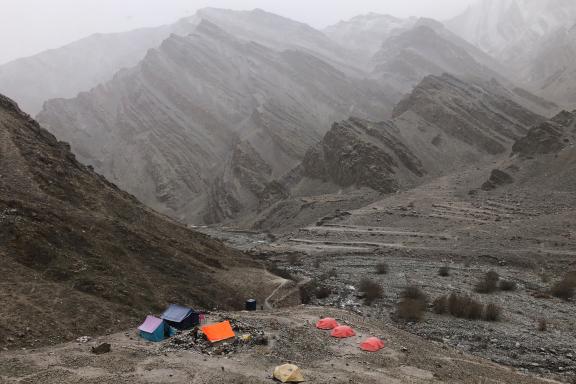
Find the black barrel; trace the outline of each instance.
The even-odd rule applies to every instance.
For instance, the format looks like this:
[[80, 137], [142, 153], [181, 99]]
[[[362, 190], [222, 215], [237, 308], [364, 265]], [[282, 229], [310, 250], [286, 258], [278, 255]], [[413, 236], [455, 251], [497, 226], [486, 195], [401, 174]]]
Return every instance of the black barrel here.
[[249, 311], [256, 311], [257, 309], [257, 301], [254, 299], [250, 299], [246, 301], [245, 306], [246, 310]]

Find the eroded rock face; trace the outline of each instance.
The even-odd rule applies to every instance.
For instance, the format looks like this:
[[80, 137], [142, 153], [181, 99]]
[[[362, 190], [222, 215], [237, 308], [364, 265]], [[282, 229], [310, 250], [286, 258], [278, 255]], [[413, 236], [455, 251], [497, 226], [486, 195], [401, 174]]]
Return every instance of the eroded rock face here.
[[394, 110], [394, 118], [388, 122], [377, 123], [355, 118], [335, 124], [320, 143], [308, 152], [301, 165], [282, 181], [284, 185], [302, 193], [303, 180], [312, 179], [342, 187], [367, 187], [382, 193], [392, 193], [420, 182], [424, 176], [439, 176], [463, 166], [468, 166], [490, 159], [496, 159], [504, 157], [515, 140], [523, 136], [533, 124], [543, 121], [542, 117], [531, 112], [501, 94], [501, 89], [493, 84], [465, 82], [449, 75], [426, 77]]
[[417, 176], [424, 176], [424, 168], [417, 157], [395, 135], [395, 127], [384, 123], [378, 124], [359, 119], [350, 120], [334, 124], [321, 143], [307, 154], [302, 164], [304, 176], [333, 182], [343, 187], [358, 186], [366, 186], [383, 193], [391, 193], [397, 191], [399, 187], [395, 174], [401, 166]]
[[514, 145], [512, 149], [514, 154], [518, 154], [522, 157], [527, 157], [546, 154], [557, 153], [572, 143], [574, 136], [574, 125], [576, 121], [576, 117], [574, 113], [564, 111], [556, 116], [551, 120], [542, 123], [529, 130], [526, 136], [518, 140]]

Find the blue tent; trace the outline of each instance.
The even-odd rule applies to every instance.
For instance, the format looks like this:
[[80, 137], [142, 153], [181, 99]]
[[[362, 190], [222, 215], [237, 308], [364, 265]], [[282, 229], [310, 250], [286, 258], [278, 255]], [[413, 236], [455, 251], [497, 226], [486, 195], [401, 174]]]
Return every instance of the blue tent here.
[[199, 324], [199, 313], [190, 308], [178, 305], [173, 304], [162, 314], [161, 318], [167, 322], [171, 326], [177, 329], [182, 330], [189, 329]]
[[140, 332], [140, 336], [145, 339], [150, 341], [157, 342], [162, 341], [171, 335], [170, 327], [164, 320], [157, 318], [153, 316], [147, 316], [147, 317], [143, 324], [138, 328]]

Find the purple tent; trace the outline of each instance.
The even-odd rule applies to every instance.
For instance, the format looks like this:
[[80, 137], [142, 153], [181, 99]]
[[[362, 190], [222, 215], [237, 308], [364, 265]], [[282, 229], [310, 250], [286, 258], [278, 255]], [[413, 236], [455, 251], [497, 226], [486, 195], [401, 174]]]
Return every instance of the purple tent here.
[[165, 321], [154, 316], [148, 316], [144, 322], [138, 329], [140, 332], [140, 336], [150, 341], [155, 341], [155, 342], [164, 340], [169, 334], [169, 329], [168, 325]]

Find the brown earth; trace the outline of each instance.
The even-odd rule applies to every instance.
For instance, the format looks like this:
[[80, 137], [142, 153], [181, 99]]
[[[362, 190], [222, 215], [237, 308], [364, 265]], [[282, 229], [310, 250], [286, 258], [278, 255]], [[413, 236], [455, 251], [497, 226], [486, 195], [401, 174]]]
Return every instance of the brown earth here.
[[8, 99], [0, 95], [0, 276], [0, 349], [36, 346], [73, 339], [83, 334], [101, 334], [137, 323], [149, 312], [158, 312], [168, 304], [174, 302], [208, 308], [232, 308], [240, 306], [247, 297], [254, 296], [263, 299], [274, 278], [265, 272], [259, 264], [205, 236], [194, 232], [146, 208], [134, 198], [75, 160], [67, 144], [59, 142]]
[[[525, 376], [512, 370], [476, 357], [472, 357], [440, 343], [428, 342], [381, 321], [363, 318], [344, 311], [314, 307], [298, 307], [290, 309], [267, 312], [237, 313], [229, 316], [259, 326], [269, 338], [269, 345], [255, 346], [246, 352], [220, 356], [208, 356], [192, 351], [171, 351], [163, 346], [169, 342], [157, 344], [146, 342], [137, 336], [135, 330], [99, 338], [88, 343], [71, 343], [52, 348], [21, 352], [13, 352], [0, 355], [0, 382], [5, 383], [126, 383], [254, 383], [273, 383], [272, 373], [275, 366], [289, 362], [300, 366], [308, 383], [383, 383], [402, 384], [447, 383], [502, 384], [507, 383], [530, 384], [551, 383], [552, 381]], [[314, 324], [321, 316], [333, 316], [342, 323], [350, 324], [357, 331], [357, 337], [340, 340], [332, 339], [327, 332], [315, 329]], [[376, 353], [361, 352], [357, 343], [370, 336], [378, 336], [386, 341], [386, 349]], [[111, 343], [112, 350], [109, 354], [95, 355], [90, 353], [91, 346], [105, 342]], [[219, 317], [226, 314], [214, 314]]]

